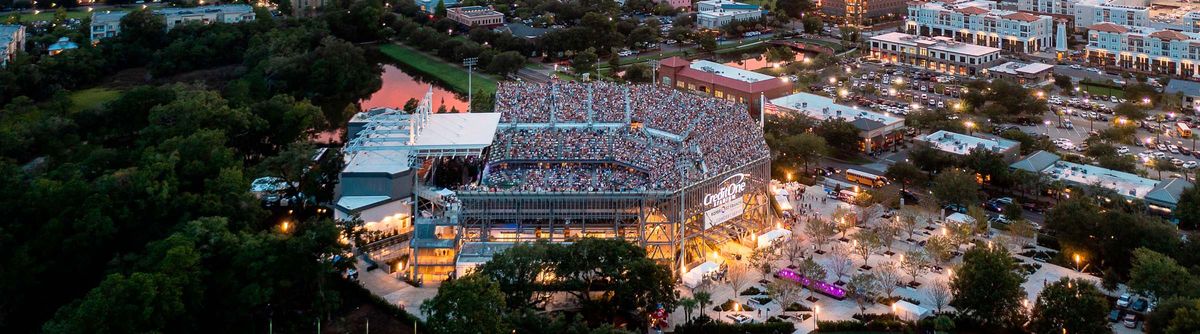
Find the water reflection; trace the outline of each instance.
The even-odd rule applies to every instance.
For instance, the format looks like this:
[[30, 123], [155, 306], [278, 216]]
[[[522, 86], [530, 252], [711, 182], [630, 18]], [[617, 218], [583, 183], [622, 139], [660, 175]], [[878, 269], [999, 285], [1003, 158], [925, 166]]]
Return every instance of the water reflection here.
[[389, 64], [383, 64], [382, 88], [366, 99], [361, 101], [361, 109], [365, 110], [376, 107], [403, 107], [406, 101], [413, 99], [420, 100], [429, 87], [433, 85], [433, 109], [436, 113], [443, 105], [447, 111], [454, 109], [465, 112], [468, 105], [466, 98], [457, 96], [454, 92], [444, 89], [437, 84], [412, 76], [399, 67]]
[[[752, 71], [777, 65], [782, 66], [786, 66], [790, 61], [778, 62], [768, 62], [765, 53], [761, 54], [753, 55], [745, 59], [739, 60], [736, 59], [725, 63], [724, 64], [732, 67]], [[805, 57], [805, 53], [797, 52], [793, 60], [792, 61], [802, 61]]]

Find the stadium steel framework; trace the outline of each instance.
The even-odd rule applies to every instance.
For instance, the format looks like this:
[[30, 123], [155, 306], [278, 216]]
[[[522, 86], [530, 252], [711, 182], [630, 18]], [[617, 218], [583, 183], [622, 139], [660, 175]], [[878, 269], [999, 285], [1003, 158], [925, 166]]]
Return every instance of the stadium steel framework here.
[[[744, 165], [673, 191], [587, 192], [530, 192], [458, 191], [457, 196], [462, 206], [460, 221], [462, 242], [519, 242], [543, 240], [553, 242], [564, 242], [583, 237], [620, 238], [644, 246], [650, 257], [684, 271], [704, 260], [705, 256], [727, 242], [746, 239], [752, 234], [775, 225], [769, 194], [770, 157], [761, 157]], [[733, 201], [741, 200], [745, 207], [742, 213], [724, 222], [706, 228], [705, 216], [715, 205], [705, 204], [705, 196], [719, 193], [728, 185], [722, 183], [735, 175], [745, 182], [745, 189]]]

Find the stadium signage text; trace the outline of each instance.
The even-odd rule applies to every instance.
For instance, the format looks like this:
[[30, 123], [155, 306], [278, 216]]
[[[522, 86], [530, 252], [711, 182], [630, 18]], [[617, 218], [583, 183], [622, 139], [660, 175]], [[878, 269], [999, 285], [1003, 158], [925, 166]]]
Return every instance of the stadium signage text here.
[[703, 199], [704, 206], [711, 206], [720, 205], [736, 199], [741, 196], [747, 187], [745, 178], [749, 175], [745, 173], [737, 173], [729, 176], [721, 182], [718, 192], [706, 194]]

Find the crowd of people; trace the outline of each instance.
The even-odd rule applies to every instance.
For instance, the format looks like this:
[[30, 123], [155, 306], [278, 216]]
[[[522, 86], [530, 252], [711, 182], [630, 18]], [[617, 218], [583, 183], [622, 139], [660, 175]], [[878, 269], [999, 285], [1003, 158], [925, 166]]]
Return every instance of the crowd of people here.
[[[765, 140], [743, 104], [676, 90], [668, 86], [652, 85], [628, 85], [600, 82], [594, 83], [556, 82], [543, 84], [502, 82], [496, 94], [496, 111], [501, 113], [501, 122], [505, 124], [544, 124], [536, 127], [502, 127], [489, 151], [488, 165], [519, 161], [504, 168], [493, 168], [483, 179], [479, 189], [499, 189], [506, 186], [522, 189], [537, 189], [605, 191], [619, 189], [671, 189], [721, 173], [769, 155]], [[658, 134], [624, 123], [628, 109], [631, 121], [670, 135]], [[536, 162], [565, 162], [571, 166], [556, 164], [551, 168], [542, 167]], [[599, 176], [611, 176], [625, 184], [617, 184]], [[584, 126], [590, 119], [593, 126]]]
[[549, 165], [533, 164], [504, 164], [491, 167], [484, 182], [466, 187], [464, 189], [479, 191], [564, 192], [568, 191], [577, 192], [620, 191], [644, 190], [652, 187], [651, 181], [644, 172], [615, 164], [570, 163]]

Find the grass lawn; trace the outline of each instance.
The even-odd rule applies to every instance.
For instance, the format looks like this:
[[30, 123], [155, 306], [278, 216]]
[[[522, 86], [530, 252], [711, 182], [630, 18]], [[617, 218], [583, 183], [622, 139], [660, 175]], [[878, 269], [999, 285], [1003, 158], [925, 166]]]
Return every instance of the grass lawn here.
[[1082, 83], [1083, 89], [1092, 95], [1109, 96], [1115, 96], [1119, 98], [1124, 98], [1124, 91], [1122, 90], [1110, 87], [1093, 85], [1083, 84]]
[[72, 102], [71, 111], [75, 112], [102, 106], [105, 103], [114, 100], [120, 96], [121, 91], [119, 90], [103, 87], [96, 87], [72, 92], [69, 97]]
[[[55, 10], [41, 10], [37, 15], [32, 11], [26, 11], [19, 13], [20, 21], [22, 22], [45, 21], [53, 20], [55, 14]], [[67, 18], [81, 19], [90, 16], [93, 12], [89, 12], [85, 9], [79, 9], [77, 10], [70, 10], [66, 12]], [[126, 11], [129, 9], [107, 9], [115, 12], [120, 11]], [[15, 14], [5, 14], [1, 17], [6, 18]]]
[[[468, 94], [468, 74], [466, 69], [446, 62], [434, 56], [429, 55], [407, 46], [396, 44], [386, 44], [379, 47], [382, 53], [401, 63], [435, 78], [439, 80], [455, 91], [464, 94]], [[473, 85], [476, 91], [481, 90], [487, 94], [493, 94], [497, 88], [497, 81], [490, 76], [482, 74], [476, 71], [473, 76]]]

